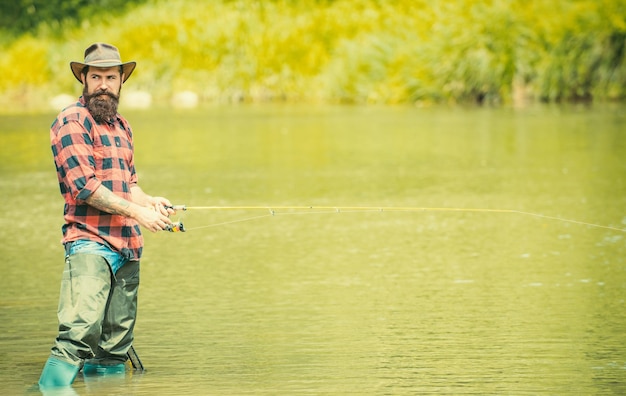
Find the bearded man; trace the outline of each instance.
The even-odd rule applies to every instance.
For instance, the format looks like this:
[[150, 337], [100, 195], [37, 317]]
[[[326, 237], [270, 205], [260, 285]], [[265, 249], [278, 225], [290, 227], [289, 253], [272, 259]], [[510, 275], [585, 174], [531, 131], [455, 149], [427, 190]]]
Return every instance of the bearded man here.
[[103, 373], [123, 373], [126, 369], [127, 353], [132, 345], [137, 309], [137, 295], [139, 283], [139, 261], [142, 255], [143, 243], [140, 226], [154, 232], [166, 229], [172, 223], [168, 216], [173, 213], [170, 201], [165, 198], [147, 195], [139, 186], [134, 160], [133, 134], [130, 125], [117, 111], [122, 85], [134, 71], [137, 62], [122, 63], [118, 48], [104, 43], [96, 43], [85, 49], [84, 62], [71, 62], [70, 67], [77, 80], [83, 84], [83, 94], [75, 104], [64, 109], [51, 126], [50, 137], [61, 193], [65, 201], [62, 242], [65, 248], [65, 261], [58, 308], [59, 332], [39, 380], [40, 389], [71, 385], [81, 367], [84, 375]]

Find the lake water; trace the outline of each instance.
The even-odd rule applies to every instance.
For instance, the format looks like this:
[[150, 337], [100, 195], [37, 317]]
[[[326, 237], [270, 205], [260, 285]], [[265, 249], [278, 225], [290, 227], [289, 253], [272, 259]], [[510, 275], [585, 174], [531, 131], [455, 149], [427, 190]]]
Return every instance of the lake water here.
[[[250, 209], [191, 209], [176, 215], [189, 231], [146, 235], [135, 346], [148, 371], [115, 378], [77, 378], [73, 388], [79, 395], [370, 394], [626, 394], [626, 106], [532, 106], [524, 109], [295, 106], [214, 107], [190, 111], [124, 112], [134, 128], [140, 184], [148, 192], [188, 206], [244, 206]], [[20, 116], [0, 116], [0, 190], [3, 200], [0, 222], [0, 380], [5, 394], [32, 394], [56, 333], [56, 308], [63, 262], [61, 240], [62, 204], [48, 142], [48, 128], [55, 114]], [[366, 210], [361, 207], [410, 208], [405, 211]], [[291, 206], [313, 206], [319, 209], [295, 210]]]

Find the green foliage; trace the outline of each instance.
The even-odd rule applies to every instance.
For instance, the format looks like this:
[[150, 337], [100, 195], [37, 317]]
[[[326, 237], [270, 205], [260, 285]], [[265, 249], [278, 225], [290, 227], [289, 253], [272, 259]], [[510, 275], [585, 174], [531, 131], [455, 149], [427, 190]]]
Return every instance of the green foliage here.
[[212, 1], [172, 0], [166, 1], [152, 0], [119, 16], [85, 19], [77, 26], [63, 25], [62, 35], [56, 36], [46, 22], [34, 36], [26, 35], [4, 44], [0, 56], [0, 90], [5, 98], [32, 98], [32, 92], [43, 93], [75, 92], [77, 88], [67, 65], [70, 60], [80, 60], [84, 49], [94, 41], [108, 41], [118, 46], [124, 58], [138, 60], [138, 68], [129, 82], [133, 88], [151, 92], [157, 101], [166, 102], [176, 91], [193, 90], [205, 101], [262, 101], [275, 100], [355, 103], [504, 102], [533, 99], [549, 101], [574, 100], [623, 100], [626, 96], [626, 0], [463, 0], [455, 1], [401, 0], [393, 2], [370, 0], [287, 1], [218, 0]]
[[143, 2], [145, 0], [8, 0], [0, 2], [0, 30], [17, 35], [25, 33], [34, 33], [41, 24], [45, 24], [51, 27], [60, 28], [63, 22], [74, 22], [104, 13], [109, 14], [120, 13], [127, 10], [129, 6]]

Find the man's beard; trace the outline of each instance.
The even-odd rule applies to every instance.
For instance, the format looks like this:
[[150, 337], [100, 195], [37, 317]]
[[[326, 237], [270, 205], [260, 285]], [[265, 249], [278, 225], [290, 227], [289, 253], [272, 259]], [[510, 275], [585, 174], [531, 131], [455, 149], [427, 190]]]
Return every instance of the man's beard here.
[[[90, 95], [87, 91], [86, 85], [83, 91], [83, 95], [87, 108], [93, 117], [99, 124], [110, 120], [116, 115], [119, 102], [119, 96], [107, 91], [97, 91]], [[99, 96], [105, 94], [109, 98], [107, 99]]]

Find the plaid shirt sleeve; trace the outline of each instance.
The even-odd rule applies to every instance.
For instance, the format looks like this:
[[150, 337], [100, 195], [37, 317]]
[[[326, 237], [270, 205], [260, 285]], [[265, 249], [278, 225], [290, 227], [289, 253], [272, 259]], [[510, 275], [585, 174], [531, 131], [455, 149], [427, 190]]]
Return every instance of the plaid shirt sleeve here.
[[75, 200], [79, 200], [84, 201], [101, 185], [101, 181], [96, 178], [95, 169], [95, 160], [93, 150], [93, 143], [88, 130], [76, 120], [60, 125], [57, 122], [53, 127], [53, 136], [51, 136], [51, 145], [61, 182], [62, 194], [68, 194]]

